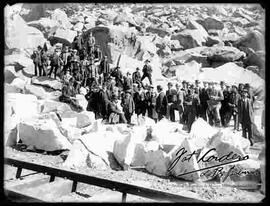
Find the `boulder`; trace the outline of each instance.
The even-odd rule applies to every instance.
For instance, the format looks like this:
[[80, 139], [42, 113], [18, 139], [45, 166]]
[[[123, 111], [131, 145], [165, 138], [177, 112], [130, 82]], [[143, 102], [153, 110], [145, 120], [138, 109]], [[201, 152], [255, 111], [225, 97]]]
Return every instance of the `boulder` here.
[[[44, 45], [45, 39], [41, 31], [33, 27], [28, 26], [24, 20], [23, 20], [19, 14], [15, 14], [8, 18], [5, 18], [6, 25], [5, 28], [5, 44], [7, 48], [12, 49], [16, 48], [21, 49], [29, 48], [33, 49], [40, 45]], [[19, 33], [21, 35], [16, 35]]]
[[159, 36], [163, 38], [168, 35], [170, 35], [170, 33], [165, 29], [158, 28], [152, 27], [151, 26], [146, 28], [146, 32], [153, 33], [153, 34], [157, 34]]
[[5, 83], [6, 83], [10, 84], [17, 76], [14, 66], [5, 66], [4, 70], [4, 74], [5, 80], [4, 79]]
[[191, 130], [189, 134], [190, 141], [193, 142], [193, 146], [197, 149], [201, 149], [206, 146], [208, 142], [212, 137], [214, 135], [219, 131], [215, 128], [209, 125], [204, 119], [200, 118], [199, 118], [195, 121], [194, 121], [191, 127]]
[[41, 113], [58, 112], [60, 113], [68, 111], [72, 111], [69, 105], [68, 104], [53, 100], [49, 99], [44, 99], [46, 100], [41, 100], [40, 103], [41, 107], [41, 111], [40, 111]]
[[19, 89], [19, 90], [24, 91], [24, 88], [27, 82], [28, 81], [25, 81], [20, 78], [16, 78], [11, 82], [11, 86], [13, 86]]
[[72, 111], [64, 111], [59, 113], [62, 119], [63, 118], [72, 118], [77, 117], [77, 123], [76, 127], [79, 128], [83, 128], [88, 126], [92, 124], [95, 120], [95, 116], [93, 112], [85, 111], [79, 113]]
[[73, 30], [76, 31], [82, 31], [82, 30], [84, 26], [85, 25], [81, 22], [76, 23], [73, 27]]
[[18, 118], [23, 119], [35, 116], [37, 116], [40, 110], [40, 105], [38, 104], [37, 97], [33, 95], [28, 94], [12, 93], [6, 93], [5, 96], [5, 115], [12, 116], [10, 115], [15, 114]]
[[246, 47], [251, 48], [255, 51], [263, 50], [264, 52], [265, 48], [264, 37], [260, 31], [254, 30], [255, 31], [250, 31], [247, 35], [239, 39], [239, 40], [234, 43], [235, 46], [239, 48], [240, 47]]
[[4, 92], [7, 93], [23, 93], [23, 90], [16, 87], [10, 84], [5, 83], [4, 86]]
[[[187, 139], [185, 139], [180, 146], [175, 146], [173, 150], [168, 154], [171, 158], [171, 160], [170, 164], [168, 168], [168, 172], [174, 176], [178, 178], [181, 178], [186, 180], [193, 181], [199, 180], [200, 176], [199, 166], [197, 162], [197, 159], [195, 155], [189, 155], [196, 151], [197, 153], [197, 149], [193, 146], [193, 142]], [[186, 173], [190, 174], [184, 174]], [[193, 172], [191, 173], [188, 172]]]
[[38, 20], [32, 21], [27, 23], [27, 25], [28, 25], [32, 27], [34, 27], [38, 29], [45, 34], [55, 27], [59, 27], [60, 26], [58, 22], [55, 20], [48, 18], [41, 18]]
[[208, 36], [207, 43], [206, 41], [206, 46], [210, 47], [220, 43], [223, 42], [218, 38], [220, 37], [212, 36]]
[[61, 91], [62, 89], [62, 84], [59, 80], [53, 79], [49, 77], [43, 76], [34, 76], [36, 77], [32, 77], [31, 82], [31, 83], [35, 85], [39, 85], [50, 88], [52, 89]]
[[5, 116], [4, 129], [4, 144], [5, 146], [9, 146], [11, 147], [16, 145], [19, 140], [18, 133], [18, 129], [17, 124], [19, 120], [18, 119], [15, 115], [11, 115], [13, 116]]
[[26, 84], [24, 88], [25, 92], [25, 94], [30, 94], [34, 95], [39, 99], [47, 99], [47, 97], [48, 97], [46, 92], [42, 86], [38, 86]]
[[77, 34], [77, 31], [72, 30], [68, 29], [58, 28], [52, 33], [51, 33], [53, 38], [58, 39], [59, 39], [59, 41], [60, 42], [61, 42], [60, 40], [64, 41], [67, 41], [68, 43], [72, 43], [74, 39]]
[[82, 106], [83, 110], [85, 111], [87, 107], [88, 103], [88, 102], [85, 97], [85, 96], [81, 94], [77, 94], [76, 96], [76, 100], [77, 100], [79, 105]]
[[160, 150], [149, 150], [145, 155], [145, 167], [148, 172], [152, 174], [154, 174], [158, 176], [168, 176], [168, 168], [170, 164], [170, 158], [164, 151]]
[[205, 45], [207, 38], [202, 32], [201, 34], [201, 30], [195, 29], [193, 30], [187, 29], [171, 36], [171, 40], [178, 40], [185, 50], [186, 49], [192, 48]]
[[19, 137], [22, 141], [22, 142], [28, 146], [32, 146], [33, 148], [48, 151], [53, 151], [70, 149], [72, 145], [71, 144], [60, 132], [55, 122], [51, 119], [30, 119], [32, 120], [22, 121], [19, 125]]
[[15, 71], [18, 72], [18, 70], [22, 70], [24, 68], [32, 68], [34, 71], [34, 65], [32, 59], [25, 56], [26, 55], [20, 54], [14, 54], [10, 55], [5, 55], [4, 59], [5, 65], [10, 66], [14, 66]]
[[208, 17], [205, 19], [201, 20], [197, 20], [197, 22], [201, 24], [207, 31], [213, 29], [218, 30], [222, 30], [224, 28], [224, 24], [221, 20], [216, 17]]
[[72, 24], [70, 23], [68, 18], [65, 12], [66, 11], [64, 11], [60, 9], [55, 9], [51, 14], [51, 19], [57, 21], [59, 25], [61, 25], [62, 28], [70, 29], [72, 26]]

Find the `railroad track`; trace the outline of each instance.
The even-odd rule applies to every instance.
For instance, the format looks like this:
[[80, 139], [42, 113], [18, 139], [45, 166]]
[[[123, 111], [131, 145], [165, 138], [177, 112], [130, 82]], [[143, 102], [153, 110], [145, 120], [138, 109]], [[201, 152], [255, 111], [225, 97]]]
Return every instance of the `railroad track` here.
[[[73, 201], [72, 196], [76, 195], [82, 197], [83, 201], [92, 202], [90, 201], [99, 202], [107, 201], [122, 202], [138, 201], [147, 202], [155, 201], [176, 202], [207, 202], [201, 199], [181, 195], [148, 188], [109, 179], [92, 176], [54, 167], [12, 159], [13, 158], [5, 158], [4, 162], [6, 166], [12, 166], [16, 171], [16, 180], [5, 184], [5, 192], [7, 197], [12, 201], [22, 202], [22, 201], [26, 202], [57, 201], [55, 202], [63, 201], [63, 196], [69, 196], [69, 201]], [[31, 172], [23, 176], [22, 171], [28, 171]]]

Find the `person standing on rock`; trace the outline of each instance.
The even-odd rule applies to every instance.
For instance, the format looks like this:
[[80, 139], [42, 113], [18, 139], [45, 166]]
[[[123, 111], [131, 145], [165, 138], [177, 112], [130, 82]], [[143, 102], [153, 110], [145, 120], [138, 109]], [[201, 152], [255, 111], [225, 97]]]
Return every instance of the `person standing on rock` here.
[[78, 103], [76, 99], [76, 91], [73, 85], [75, 80], [72, 76], [69, 80], [69, 82], [65, 82], [62, 89], [62, 94], [59, 98], [59, 101], [62, 102], [66, 103], [71, 105], [72, 108], [78, 112], [84, 111], [83, 110], [83, 109]]
[[132, 79], [134, 84], [142, 84], [140, 70], [138, 66], [136, 69], [136, 70], [132, 75]]
[[102, 58], [102, 53], [99, 46], [97, 45], [95, 45], [95, 48], [93, 54], [94, 58], [94, 62], [99, 64]]
[[156, 105], [156, 101], [157, 95], [154, 91], [154, 87], [152, 85], [149, 87], [149, 91], [146, 92], [146, 97], [147, 109], [148, 117], [152, 119], [156, 122], [157, 122], [158, 115], [157, 114], [155, 109]]
[[54, 70], [54, 77], [56, 80], [57, 73], [60, 70], [62, 61], [60, 57], [60, 51], [61, 53], [60, 49], [55, 49], [55, 51], [52, 56], [51, 61], [51, 67], [50, 71], [48, 75], [51, 77], [51, 75], [53, 72]]
[[177, 102], [177, 94], [176, 90], [172, 88], [173, 86], [173, 85], [170, 81], [168, 84], [168, 90], [166, 92], [166, 96], [168, 101], [168, 105], [169, 119], [173, 122], [175, 122], [175, 109], [177, 109], [176, 100]]
[[254, 124], [254, 112], [252, 104], [252, 100], [249, 98], [248, 97], [249, 93], [248, 90], [244, 89], [242, 93], [242, 98], [239, 102], [239, 122], [241, 123], [242, 127], [242, 136], [245, 138], [247, 138], [247, 134], [248, 134], [248, 138], [252, 147], [253, 144], [253, 140], [252, 142], [253, 137], [253, 135], [252, 137], [253, 131], [252, 124]]
[[42, 76], [46, 76], [47, 74], [47, 70], [49, 63], [49, 58], [47, 53], [46, 50], [42, 49], [41, 52], [41, 60], [42, 68], [41, 70]]
[[143, 89], [141, 84], [138, 85], [138, 89], [134, 94], [135, 110], [135, 115], [136, 113], [138, 117], [141, 113], [143, 117], [144, 115], [145, 117], [146, 111], [146, 107], [147, 109], [145, 98], [145, 93]]
[[76, 49], [77, 51], [81, 51], [83, 47], [84, 43], [80, 30], [79, 32], [78, 30], [77, 35], [74, 39], [73, 42], [73, 49]]
[[42, 76], [42, 69], [41, 54], [41, 49], [43, 49], [39, 46], [38, 45], [38, 49], [34, 51], [31, 57], [33, 61], [35, 70], [35, 76]]
[[113, 124], [120, 123], [127, 123], [127, 121], [124, 114], [121, 110], [118, 105], [118, 99], [116, 95], [112, 95], [112, 102], [111, 100], [108, 104], [108, 111], [109, 119], [109, 123]]
[[132, 81], [131, 72], [130, 74], [129, 70], [124, 78], [123, 85], [123, 90], [127, 90], [132, 89], [133, 82]]
[[145, 62], [145, 66], [144, 64], [143, 68], [142, 72], [143, 70], [143, 75], [141, 79], [141, 81], [143, 81], [145, 77], [146, 78], [147, 77], [151, 85], [152, 85], [152, 68], [150, 64], [148, 63], [151, 61], [147, 60]]
[[164, 92], [163, 93], [163, 89], [161, 85], [158, 85], [157, 88], [158, 95], [156, 101], [156, 111], [158, 115], [158, 120], [160, 120], [165, 117], [166, 117], [167, 111], [167, 104], [168, 106], [167, 98]]
[[196, 115], [197, 107], [199, 103], [199, 98], [198, 94], [195, 94], [195, 90], [194, 85], [191, 85], [189, 88], [187, 95], [185, 96], [184, 103], [186, 105], [187, 115], [187, 127], [189, 132], [191, 129], [191, 127], [196, 118]]
[[227, 122], [229, 107], [228, 103], [229, 99], [229, 92], [226, 88], [226, 86], [223, 80], [222, 82], [221, 80], [220, 85], [222, 94], [223, 92], [223, 97], [224, 97], [222, 101], [221, 102], [220, 117], [221, 115], [221, 123], [223, 127], [227, 127], [228, 122]]
[[115, 78], [115, 79], [116, 84], [115, 84], [122, 92], [124, 82], [123, 81], [123, 76], [121, 70], [120, 72], [120, 67], [118, 66], [111, 72], [110, 76]]
[[89, 56], [91, 56], [93, 54], [94, 50], [95, 42], [95, 38], [92, 34], [92, 32], [90, 32], [89, 37], [87, 43], [87, 51]]
[[176, 107], [179, 113], [179, 123], [183, 124], [183, 118], [182, 118], [184, 110], [184, 104], [183, 106], [184, 101], [184, 97], [185, 97], [184, 93], [180, 88], [180, 86], [177, 82], [175, 86], [176, 88], [177, 98], [176, 103]]
[[206, 114], [208, 106], [207, 102], [209, 99], [209, 97], [207, 91], [208, 86], [208, 82], [204, 82], [204, 87], [202, 88], [200, 94], [199, 92], [200, 105], [200, 109], [199, 116], [205, 120], [206, 122], [207, 120], [207, 114]]
[[[181, 90], [183, 93], [184, 97], [187, 95], [188, 91], [188, 85], [187, 87], [188, 83], [184, 80], [182, 82], [182, 86]], [[187, 106], [184, 104], [183, 103], [184, 109], [182, 116], [182, 122], [183, 124], [187, 123], [187, 115], [186, 111], [187, 111], [185, 107]]]
[[63, 74], [65, 75], [70, 66], [69, 57], [71, 54], [69, 51], [68, 46], [66, 46], [63, 52], [60, 56], [62, 58], [63, 64]]
[[228, 103], [229, 107], [229, 111], [228, 122], [230, 121], [231, 117], [232, 116], [233, 116], [234, 124], [234, 131], [239, 131], [239, 125], [238, 112], [238, 108], [239, 102], [241, 98], [241, 97], [237, 90], [237, 86], [236, 85], [232, 85], [232, 90], [229, 94], [229, 99]]
[[128, 124], [132, 123], [131, 122], [131, 118], [135, 110], [135, 104], [132, 97], [132, 91], [133, 90], [130, 89], [126, 90], [124, 94], [124, 99], [123, 97], [121, 105], [123, 108], [124, 115], [126, 119]]
[[208, 108], [207, 112], [209, 119], [209, 123], [212, 127], [214, 125], [220, 127], [221, 125], [220, 111], [221, 105], [221, 101], [224, 99], [221, 90], [217, 90], [215, 87], [213, 81], [211, 84], [211, 88], [208, 92], [209, 99], [207, 103], [208, 103]]
[[108, 79], [110, 75], [110, 67], [107, 56], [105, 55], [103, 60], [101, 61], [100, 66], [100, 72], [102, 75], [102, 80], [101, 84], [105, 82], [107, 82]]
[[79, 71], [79, 64], [80, 60], [77, 54], [77, 50], [75, 49], [74, 49], [70, 57], [70, 63], [71, 61], [70, 65], [71, 63], [70, 71], [71, 69], [71, 73], [73, 76], [78, 69]]

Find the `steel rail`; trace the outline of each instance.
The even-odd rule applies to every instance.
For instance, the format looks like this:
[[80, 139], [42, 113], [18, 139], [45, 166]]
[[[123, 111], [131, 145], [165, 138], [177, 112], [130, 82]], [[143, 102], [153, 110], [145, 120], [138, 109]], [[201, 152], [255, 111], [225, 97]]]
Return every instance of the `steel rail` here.
[[16, 178], [20, 178], [21, 173], [22, 169], [25, 169], [47, 174], [51, 176], [50, 182], [54, 181], [54, 177], [59, 177], [67, 179], [73, 181], [71, 192], [76, 192], [77, 183], [79, 182], [91, 185], [93, 185], [117, 191], [122, 193], [122, 201], [126, 201], [127, 194], [131, 194], [151, 199], [164, 201], [177, 202], [207, 202], [207, 201], [200, 199], [193, 198], [180, 195], [174, 193], [170, 193], [159, 190], [153, 189], [148, 188], [131, 184], [125, 183], [118, 181], [88, 175], [57, 168], [55, 167], [50, 167], [43, 165], [17, 160], [10, 158], [5, 158], [4, 163], [18, 168], [16, 174]]

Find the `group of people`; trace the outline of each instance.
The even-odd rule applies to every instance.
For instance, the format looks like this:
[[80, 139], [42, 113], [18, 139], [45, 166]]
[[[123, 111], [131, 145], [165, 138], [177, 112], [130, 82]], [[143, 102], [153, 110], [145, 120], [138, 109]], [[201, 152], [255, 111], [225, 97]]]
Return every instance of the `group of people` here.
[[[76, 100], [75, 95], [81, 93], [81, 87], [87, 88], [87, 93], [85, 96], [88, 102], [87, 110], [95, 112], [95, 118], [102, 118], [106, 120], [110, 123], [126, 123], [131, 124], [132, 115], [138, 115], [147, 116], [157, 121], [166, 118], [174, 122], [176, 121], [175, 113], [179, 113], [179, 122], [186, 125], [189, 131], [196, 118], [201, 117], [211, 125], [227, 127], [232, 117], [234, 121], [234, 130], [239, 130], [239, 123], [241, 123], [243, 134], [253, 145], [252, 138], [253, 106], [254, 96], [249, 84], [242, 84], [229, 86], [222, 81], [217, 89], [218, 83], [208, 82], [203, 82], [203, 86], [197, 79], [194, 84], [184, 81], [175, 84], [175, 89], [170, 81], [168, 84], [168, 88], [165, 92], [161, 85], [157, 85], [155, 92], [152, 80], [152, 68], [149, 60], [146, 60], [141, 73], [141, 69], [137, 67], [135, 72], [123, 74], [118, 66], [111, 68], [107, 56], [103, 55], [91, 32], [88, 39], [85, 43], [80, 32], [73, 40], [72, 48], [66, 46], [62, 49], [55, 49], [54, 53], [49, 57], [47, 54], [46, 44], [43, 48], [39, 46], [37, 51], [33, 53], [32, 58], [35, 65], [35, 75], [46, 76], [50, 76], [53, 72], [55, 79], [57, 75], [63, 82], [62, 94], [58, 100], [70, 104], [73, 108], [79, 112], [83, 110]], [[143, 80], [147, 77], [150, 85], [143, 84]], [[47, 69], [50, 64], [50, 70], [47, 75]]]

